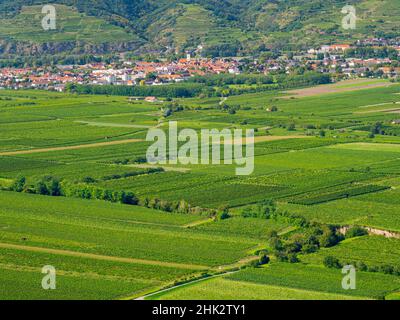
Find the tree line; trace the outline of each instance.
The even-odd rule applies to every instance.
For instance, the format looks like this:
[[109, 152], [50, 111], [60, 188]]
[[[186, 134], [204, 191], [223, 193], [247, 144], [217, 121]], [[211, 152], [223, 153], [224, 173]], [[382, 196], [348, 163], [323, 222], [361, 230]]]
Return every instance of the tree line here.
[[97, 56], [90, 54], [76, 55], [62, 54], [57, 55], [53, 55], [33, 56], [15, 56], [11, 55], [7, 56], [3, 56], [0, 60], [0, 68], [13, 67], [13, 68], [36, 67], [48, 66], [63, 65], [84, 65], [90, 63], [95, 63], [102, 62], [109, 63], [115, 59], [114, 57], [106, 55], [102, 56]]
[[331, 82], [331, 79], [329, 75], [312, 71], [308, 71], [300, 75], [290, 75], [280, 74], [275, 76], [259, 74], [241, 74], [237, 75], [231, 74], [221, 74], [201, 76], [196, 76], [188, 80], [190, 82], [205, 84], [207, 86], [217, 86], [242, 85], [269, 85], [276, 84], [278, 89], [302, 85], [309, 85], [326, 84]]
[[11, 191], [49, 196], [62, 197], [68, 197], [92, 200], [101, 200], [116, 203], [120, 203], [130, 205], [137, 205], [169, 213], [191, 214], [207, 216], [215, 219], [222, 220], [226, 219], [230, 217], [228, 209], [224, 207], [218, 209], [204, 208], [197, 206], [193, 206], [184, 200], [178, 201], [170, 201], [157, 198], [152, 198], [146, 197], [139, 199], [133, 192], [121, 190], [112, 190], [96, 186], [92, 182], [85, 178], [88, 182], [72, 182], [65, 180], [61, 180], [57, 177], [47, 176], [41, 178], [32, 183], [27, 183], [26, 177], [22, 176], [18, 176], [13, 182], [8, 190]]
[[270, 200], [266, 200], [258, 204], [244, 208], [240, 215], [245, 218], [271, 219], [279, 221], [283, 221], [293, 226], [297, 226], [304, 231], [301, 233], [295, 233], [288, 237], [280, 236], [277, 231], [272, 230], [268, 235], [269, 245], [278, 261], [285, 262], [295, 263], [299, 262], [298, 255], [312, 253], [317, 251], [321, 248], [326, 248], [334, 246], [344, 239], [344, 235], [340, 234], [336, 226], [325, 225], [315, 222], [311, 222], [303, 217], [284, 211], [278, 210], [274, 201]]
[[270, 84], [274, 83], [273, 77], [264, 75], [256, 74], [240, 74], [236, 75], [230, 74], [211, 74], [213, 75], [197, 76], [193, 77], [188, 81], [196, 83], [202, 83], [208, 86], [213, 86], [236, 85], [241, 85], [248, 84], [246, 85], [265, 84]]
[[124, 204], [137, 205], [139, 201], [137, 197], [132, 192], [120, 191], [115, 191], [104, 188], [97, 187], [97, 186], [85, 183], [72, 183], [65, 180], [62, 181], [56, 177], [50, 176], [46, 176], [39, 179], [33, 183], [29, 184], [24, 176], [18, 176], [14, 181], [10, 188], [11, 191], [50, 196], [61, 197], [59, 196], [87, 199], [92, 199], [123, 203]]
[[65, 87], [68, 92], [82, 94], [93, 94], [110, 95], [133, 96], [144, 97], [149, 96], [153, 96], [171, 98], [185, 98], [194, 97], [200, 94], [200, 93], [205, 86], [201, 84], [189, 83], [185, 83], [181, 84], [174, 84], [155, 86], [137, 86], [115, 85], [89, 85], [69, 84]]
[[[306, 72], [301, 75], [277, 75], [273, 78], [269, 76], [261, 75], [231, 75], [225, 74], [200, 77], [195, 77], [184, 83], [153, 86], [99, 85], [91, 85], [67, 84], [66, 91], [71, 93], [84, 94], [114, 95], [147, 97], [145, 96], [155, 96], [169, 98], [177, 98], [204, 97], [236, 95], [266, 91], [292, 88], [331, 83], [331, 77], [325, 74], [314, 72]], [[231, 85], [253, 85], [248, 87], [228, 87]]]
[[363, 59], [378, 58], [389, 58], [393, 60], [398, 60], [398, 53], [396, 49], [388, 47], [358, 47], [356, 48], [351, 48], [347, 50], [346, 49], [345, 56], [347, 58], [359, 58]]

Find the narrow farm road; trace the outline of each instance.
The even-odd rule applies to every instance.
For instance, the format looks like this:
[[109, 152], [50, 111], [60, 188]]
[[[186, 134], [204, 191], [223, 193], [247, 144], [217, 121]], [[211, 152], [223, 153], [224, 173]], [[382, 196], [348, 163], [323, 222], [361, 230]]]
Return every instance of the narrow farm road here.
[[57, 147], [49, 148], [34, 149], [15, 151], [6, 152], [2, 152], [1, 151], [0, 156], [10, 156], [28, 154], [59, 151], [72, 150], [73, 150], [89, 148], [93, 148], [105, 146], [117, 145], [133, 143], [143, 141], [142, 139], [128, 139], [124, 140], [120, 140], [105, 142], [94, 143], [92, 144], [87, 144], [72, 146]]
[[158, 266], [168, 267], [181, 269], [198, 270], [205, 270], [209, 267], [199, 265], [168, 262], [151, 260], [110, 256], [79, 252], [75, 251], [56, 249], [47, 248], [13, 244], [5, 243], [0, 243], [0, 248], [8, 249], [12, 249], [33, 252], [37, 252], [54, 254], [61, 255], [78, 257], [91, 259], [111, 261], [128, 263], [135, 264], [140, 264]]
[[233, 271], [227, 272], [212, 276], [187, 282], [183, 284], [178, 285], [165, 289], [160, 290], [143, 296], [139, 297], [133, 300], [144, 300], [152, 296], [158, 295], [158, 294], [171, 291], [181, 287], [187, 286], [192, 284], [201, 282], [209, 280], [215, 278], [224, 276], [238, 272], [239, 270], [237, 271]]
[[[141, 296], [132, 300], [145, 300], [145, 299], [156, 295], [162, 293], [166, 292], [182, 287], [201, 282], [215, 278], [221, 277], [239, 272], [241, 269], [240, 267], [248, 264], [252, 261], [260, 259], [258, 256], [248, 256], [235, 263], [228, 265], [221, 266], [212, 268], [215, 272], [217, 269], [220, 273], [210, 276], [199, 279], [196, 279], [171, 287], [157, 290], [157, 291]], [[232, 271], [232, 268], [237, 268], [236, 270]], [[127, 300], [130, 298], [126, 298]]]
[[116, 123], [103, 122], [85, 121], [73, 121], [77, 123], [86, 124], [90, 126], [105, 127], [125, 128], [131, 128], [148, 129], [152, 128], [152, 126], [146, 125], [136, 125], [132, 124]]

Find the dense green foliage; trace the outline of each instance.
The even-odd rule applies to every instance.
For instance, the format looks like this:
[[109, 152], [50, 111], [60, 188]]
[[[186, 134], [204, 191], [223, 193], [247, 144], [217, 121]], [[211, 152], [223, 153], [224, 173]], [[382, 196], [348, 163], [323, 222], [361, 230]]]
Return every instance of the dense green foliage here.
[[[28, 42], [32, 40], [39, 42], [56, 43], [80, 39], [85, 42], [112, 43], [124, 41], [136, 41], [135, 49], [142, 51], [143, 47], [149, 51], [164, 50], [169, 45], [182, 52], [186, 49], [195, 49], [200, 43], [204, 46], [202, 54], [206, 56], [238, 56], [269, 51], [273, 53], [276, 49], [291, 50], [333, 42], [345, 42], [368, 37], [394, 37], [399, 35], [399, 8], [397, 0], [371, 1], [358, 0], [351, 1], [337, 0], [328, 2], [320, 0], [286, 0], [270, 1], [248, 0], [244, 1], [234, 0], [215, 1], [205, 0], [121, 0], [115, 1], [101, 0], [94, 3], [84, 0], [59, 0], [52, 3], [76, 7], [76, 14], [70, 12], [61, 23], [67, 28], [72, 28], [74, 32], [55, 32], [55, 38], [49, 39], [42, 33], [34, 33], [35, 24], [26, 17], [26, 13], [19, 12], [23, 6], [48, 4], [42, 0], [21, 0], [11, 1], [1, 0], [0, 11], [3, 15], [0, 28], [10, 41], [17, 39]], [[342, 7], [349, 4], [356, 5], [359, 22], [356, 30], [344, 30], [340, 24], [344, 16], [341, 12]], [[90, 21], [96, 28], [92, 29], [80, 28], [80, 24], [75, 22], [77, 12], [85, 17], [83, 21]], [[121, 50], [119, 46], [91, 47], [87, 51], [107, 51], [112, 53], [113, 49]], [[25, 32], [15, 31], [12, 27], [19, 24], [26, 19]], [[62, 51], [73, 51], [72, 48], [58, 48]], [[97, 33], [97, 26], [102, 31]]]
[[[312, 72], [308, 72], [303, 75], [289, 75], [291, 76], [281, 75], [276, 77], [275, 81], [270, 77], [254, 75], [241, 75], [237, 76], [229, 75], [217, 75], [205, 77], [195, 77], [186, 83], [155, 86], [92, 85], [86, 85], [68, 84], [66, 88], [68, 92], [82, 94], [115, 95], [144, 97], [149, 96], [172, 98], [186, 98], [195, 97], [201, 94], [209, 96], [238, 95], [244, 93], [267, 91], [290, 88], [330, 83], [331, 79], [329, 75]], [[261, 84], [261, 86], [242, 88], [224, 88], [230, 84]], [[222, 89], [214, 89], [215, 86], [222, 86]]]
[[197, 96], [203, 88], [203, 85], [186, 83], [184, 84], [178, 84], [158, 86], [119, 86], [107, 85], [103, 86], [91, 85], [71, 85], [66, 89], [71, 92], [82, 94], [91, 94], [131, 96], [137, 96], [142, 97], [151, 96], [173, 98], [185, 98]]
[[389, 188], [384, 186], [368, 185], [363, 186], [344, 186], [336, 187], [330, 190], [326, 190], [318, 192], [317, 194], [313, 193], [300, 196], [290, 201], [293, 203], [304, 205], [313, 205], [332, 201], [340, 199], [347, 198], [364, 194], [372, 193], [388, 189]]
[[317, 253], [307, 256], [302, 257], [302, 260], [313, 263], [323, 263], [329, 267], [340, 268], [344, 265], [352, 265], [361, 271], [378, 272], [387, 274], [400, 275], [400, 265], [398, 260], [396, 257], [399, 251], [399, 241], [396, 239], [386, 239], [382, 237], [372, 236], [363, 236], [343, 241], [340, 245], [329, 250], [322, 250]]

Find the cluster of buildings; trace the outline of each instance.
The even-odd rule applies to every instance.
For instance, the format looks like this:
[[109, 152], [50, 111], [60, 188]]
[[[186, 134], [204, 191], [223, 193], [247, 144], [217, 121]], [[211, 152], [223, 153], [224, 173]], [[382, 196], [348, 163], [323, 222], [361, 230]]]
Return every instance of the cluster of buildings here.
[[126, 85], [130, 86], [139, 85], [157, 85], [181, 82], [197, 75], [216, 74], [225, 73], [236, 74], [240, 73], [239, 64], [235, 59], [192, 59], [189, 54], [186, 58], [171, 62], [165, 62], [125, 61], [118, 63], [107, 64], [103, 63], [96, 63], [79, 66], [63, 66], [32, 68], [6, 68], [0, 69], [0, 88], [8, 88], [17, 89], [30, 88], [63, 91], [68, 83], [100, 85]]
[[[297, 68], [304, 67], [309, 70], [313, 70], [318, 72], [331, 74], [343, 78], [370, 77], [381, 77], [396, 78], [400, 77], [400, 41], [372, 38], [370, 39], [360, 40], [353, 44], [340, 44], [326, 45], [316, 48], [312, 48], [305, 52], [290, 56], [283, 55], [275, 59], [270, 59], [258, 64], [256, 69], [266, 74], [277, 73], [290, 73]], [[349, 50], [357, 51], [357, 49], [361, 49], [368, 48], [369, 50], [387, 48], [397, 53], [395, 59], [387, 57], [362, 58], [355, 56], [348, 55]]]
[[[400, 40], [391, 40], [376, 38], [372, 38], [358, 41], [353, 44], [339, 44], [325, 45], [298, 53], [284, 54], [266, 59], [244, 59], [222, 58], [218, 59], [192, 58], [189, 53], [186, 58], [173, 61], [165, 61], [153, 62], [124, 60], [114, 63], [95, 63], [79, 66], [66, 65], [35, 68], [6, 68], [0, 69], [0, 88], [11, 88], [15, 89], [32, 88], [63, 91], [68, 83], [100, 85], [157, 85], [181, 82], [195, 76], [203, 76], [209, 74], [239, 74], [243, 72], [253, 72], [267, 74], [290, 74], [301, 69], [330, 74], [335, 78], [377, 77], [400, 78]], [[385, 57], [361, 58], [356, 55], [348, 55], [349, 50], [366, 49], [370, 50], [386, 48], [391, 50], [391, 55]]]
[[86, 76], [85, 72], [80, 70], [68, 70], [68, 68], [61, 67], [57, 68], [45, 68], [47, 67], [33, 68], [28, 67], [26, 68], [4, 68], [0, 69], [0, 88], [19, 89], [44, 89], [49, 90], [64, 91], [66, 83], [77, 83], [82, 84], [85, 82]]
[[398, 77], [400, 74], [400, 68], [398, 67], [392, 66], [392, 60], [388, 58], [371, 58], [367, 59], [353, 58], [346, 58], [340, 55], [330, 55], [325, 57], [321, 60], [311, 60], [307, 63], [311, 69], [324, 73], [328, 73], [335, 74], [339, 76], [343, 76], [347, 78], [364, 77], [372, 76], [381, 77], [385, 75], [389, 77]]

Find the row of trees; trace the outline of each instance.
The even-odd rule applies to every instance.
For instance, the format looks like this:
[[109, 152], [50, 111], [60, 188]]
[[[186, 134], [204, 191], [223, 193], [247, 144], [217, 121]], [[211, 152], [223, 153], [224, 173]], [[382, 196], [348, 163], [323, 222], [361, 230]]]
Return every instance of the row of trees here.
[[56, 196], [61, 196], [62, 194], [61, 185], [59, 179], [48, 176], [38, 179], [35, 183], [31, 184], [27, 184], [27, 179], [23, 176], [18, 176], [14, 181], [10, 188], [12, 191], [30, 193], [45, 195]]
[[264, 200], [264, 201], [256, 205], [245, 207], [241, 212], [241, 216], [245, 218], [253, 218], [270, 219], [279, 220], [290, 224], [294, 226], [298, 226], [303, 228], [307, 228], [311, 227], [316, 224], [307, 221], [304, 217], [285, 211], [277, 210], [276, 203], [272, 200]]
[[311, 227], [307, 228], [305, 232], [301, 234], [295, 234], [287, 240], [282, 239], [275, 231], [271, 232], [269, 243], [275, 255], [279, 261], [286, 262], [295, 263], [299, 262], [298, 253], [307, 254], [315, 252], [322, 248], [326, 248], [334, 246], [344, 239], [344, 236], [340, 234], [334, 226], [327, 226], [320, 224], [314, 223]]
[[323, 261], [324, 266], [329, 268], [333, 268], [340, 269], [347, 265], [353, 265], [357, 270], [367, 272], [381, 272], [385, 274], [389, 274], [393, 275], [400, 276], [400, 264], [394, 265], [390, 264], [374, 265], [368, 265], [362, 261], [348, 261], [342, 262], [337, 258], [333, 256], [326, 256]]
[[[239, 95], [245, 93], [252, 93], [265, 91], [269, 91], [330, 83], [331, 79], [329, 75], [315, 72], [306, 72], [301, 75], [277, 75], [274, 79], [270, 76], [249, 74], [243, 75], [232, 75], [226, 74], [203, 76], [205, 77], [195, 77], [184, 83], [155, 86], [149, 86], [99, 85], [89, 85], [67, 84], [66, 89], [70, 93], [87, 94], [119, 95], [126, 96], [138, 96], [142, 97], [149, 96], [157, 96], [172, 99], [172, 98], [207, 97], [217, 96], [224, 97], [232, 95]], [[245, 85], [243, 86], [233, 87], [230, 85]]]
[[136, 205], [138, 204], [138, 199], [132, 192], [120, 191], [115, 191], [98, 187], [96, 186], [84, 183], [72, 183], [65, 181], [61, 181], [57, 178], [50, 176], [43, 177], [32, 184], [27, 184], [26, 178], [19, 175], [10, 188], [12, 191], [21, 192], [51, 196], [60, 196], [87, 199], [92, 199], [123, 203], [123, 204]]
[[193, 206], [184, 200], [178, 201], [174, 201], [162, 200], [158, 198], [151, 198], [146, 197], [140, 200], [139, 205], [149, 208], [163, 211], [172, 213], [189, 214], [201, 215], [210, 217], [214, 217], [220, 220], [226, 219], [230, 217], [228, 208], [224, 207], [218, 209], [202, 208], [198, 206]]
[[102, 188], [92, 185], [88, 185], [83, 183], [79, 184], [76, 184], [63, 181], [62, 184], [62, 195], [68, 197], [72, 197], [84, 199], [89, 199], [102, 200], [117, 203], [133, 205], [137, 205], [139, 201], [137, 197], [131, 192], [121, 191], [114, 191]]
[[210, 75], [193, 77], [190, 82], [205, 84], [207, 86], [220, 86], [218, 87], [233, 85], [269, 85], [274, 84], [278, 85], [278, 88], [284, 88], [302, 85], [309, 85], [326, 84], [331, 82], [331, 79], [329, 75], [311, 71], [307, 71], [302, 74], [287, 75], [285, 74], [273, 76], [258, 74], [242, 74], [238, 75], [228, 74]]
[[[387, 125], [381, 122], [377, 122], [370, 127], [370, 131], [369, 138], [374, 138], [376, 134], [377, 135], [383, 135], [396, 136], [400, 135], [400, 131], [399, 128]], [[366, 130], [369, 129], [365, 127], [361, 128]]]
[[271, 91], [294, 88], [300, 87], [304, 87], [322, 84], [327, 84], [331, 82], [331, 78], [329, 75], [320, 73], [312, 72], [307, 72], [303, 75], [277, 75], [275, 78], [275, 82], [270, 84], [259, 84], [251, 86], [244, 86], [230, 87], [226, 85], [222, 87], [216, 87], [210, 94], [210, 91], [203, 90], [203, 94], [208, 94], [208, 96], [215, 96], [224, 97], [232, 95], [239, 95], [247, 93], [254, 93], [267, 91]]
[[229, 43], [224, 43], [213, 45], [206, 45], [202, 52], [202, 56], [211, 58], [222, 57], [231, 57], [238, 56], [239, 52], [243, 49], [242, 46], [239, 41], [233, 41], [233, 40]]
[[[269, 246], [279, 261], [294, 263], [298, 262], [298, 253], [307, 254], [315, 252], [322, 248], [333, 247], [345, 238], [337, 229], [335, 226], [327, 226], [319, 223], [307, 221], [304, 217], [293, 214], [286, 211], [282, 211], [278, 210], [274, 201], [265, 199], [262, 203], [245, 208], [241, 211], [241, 216], [245, 218], [249, 218], [272, 219], [285, 222], [291, 225], [300, 227], [305, 231], [302, 233], [297, 233], [288, 238], [284, 238], [278, 235], [277, 231], [271, 231], [268, 236], [269, 240]], [[347, 237], [351, 237], [363, 235], [362, 230], [355, 228], [354, 230], [350, 229]]]
[[62, 54], [57, 55], [30, 56], [11, 56], [0, 59], [0, 68], [10, 67], [19, 68], [30, 67], [34, 67], [62, 65], [84, 65], [90, 63], [104, 62], [109, 63], [115, 59], [111, 56], [96, 56], [89, 54], [76, 55]]
[[346, 50], [345, 55], [346, 58], [360, 58], [364, 59], [375, 58], [389, 58], [393, 60], [398, 60], [398, 53], [396, 49], [388, 47], [356, 47], [358, 48], [353, 48]]
[[80, 85], [71, 83], [66, 86], [66, 90], [71, 93], [86, 94], [118, 95], [127, 96], [140, 96], [138, 97], [154, 96], [172, 98], [185, 98], [198, 96], [204, 87], [204, 85], [196, 83], [188, 83], [153, 86], [135, 86], [113, 85]]
[[237, 85], [253, 85], [270, 84], [274, 83], [274, 79], [270, 76], [268, 76], [257, 74], [241, 74], [237, 75], [229, 74], [220, 74], [216, 75], [196, 76], [189, 80], [192, 82], [205, 84], [208, 86], [214, 86]]
[[250, 207], [246, 207], [242, 210], [241, 215], [242, 217], [247, 218], [253, 218], [270, 219], [276, 212], [276, 204], [271, 200], [264, 200], [264, 201], [256, 205]]
[[[300, 227], [303, 231], [302, 233], [296, 233], [290, 236], [281, 236], [275, 231], [271, 231], [268, 236], [269, 242], [269, 246], [278, 261], [284, 262], [295, 263], [299, 262], [298, 254], [309, 254], [317, 251], [322, 248], [328, 248], [336, 245], [345, 239], [364, 236], [368, 234], [367, 229], [357, 226], [355, 226], [347, 230], [346, 235], [341, 234], [337, 226], [327, 225], [315, 222], [311, 222], [300, 216], [284, 211], [277, 210], [276, 205], [273, 200], [265, 200], [262, 203], [243, 209], [241, 213], [242, 217], [249, 218], [273, 219], [279, 221], [283, 221], [291, 225]], [[386, 265], [378, 267], [373, 266], [369, 267], [362, 263], [356, 264], [363, 271], [382, 272], [390, 274], [396, 274], [400, 275], [400, 270], [394, 266]], [[331, 257], [323, 263], [330, 268], [340, 268], [344, 265], [336, 259]], [[268, 252], [263, 250], [258, 255], [265, 261], [269, 261]], [[262, 265], [261, 261], [254, 261], [253, 266]]]
[[23, 176], [19, 176], [14, 181], [9, 190], [19, 192], [23, 192], [51, 196], [59, 196], [86, 199], [92, 199], [132, 205], [140, 205], [144, 207], [171, 213], [192, 214], [207, 216], [220, 220], [226, 219], [230, 217], [228, 208], [222, 207], [218, 209], [202, 208], [197, 206], [193, 206], [184, 200], [178, 201], [169, 201], [156, 198], [151, 199], [146, 197], [140, 200], [131, 192], [121, 190], [117, 191], [99, 187], [90, 183], [89, 179], [85, 178], [89, 183], [74, 183], [65, 180], [61, 181], [57, 178], [50, 176], [43, 177], [32, 184], [27, 184], [27, 179]]
[[[102, 177], [101, 180], [106, 181], [111, 180], [115, 180], [125, 178], [132, 177], [140, 175], [150, 174], [163, 172], [166, 171], [162, 168], [149, 168], [142, 170], [133, 172], [129, 172], [120, 174], [115, 174]], [[144, 159], [142, 158], [136, 158], [136, 163], [140, 162], [143, 163]]]
[[303, 74], [299, 75], [276, 75], [276, 82], [279, 84], [281, 88], [289, 88], [299, 86], [317, 85], [322, 84], [327, 84], [331, 82], [331, 78], [329, 74], [324, 74], [312, 71], [308, 71]]
[[238, 95], [246, 93], [253, 93], [265, 91], [270, 91], [286, 89], [311, 86], [322, 84], [327, 84], [331, 82], [331, 76], [327, 74], [318, 73], [318, 72], [309, 71], [301, 75], [279, 75], [275, 76], [274, 83], [268, 84], [260, 84], [255, 86], [247, 87], [225, 87], [216, 89], [216, 94], [219, 96], [228, 95]]

